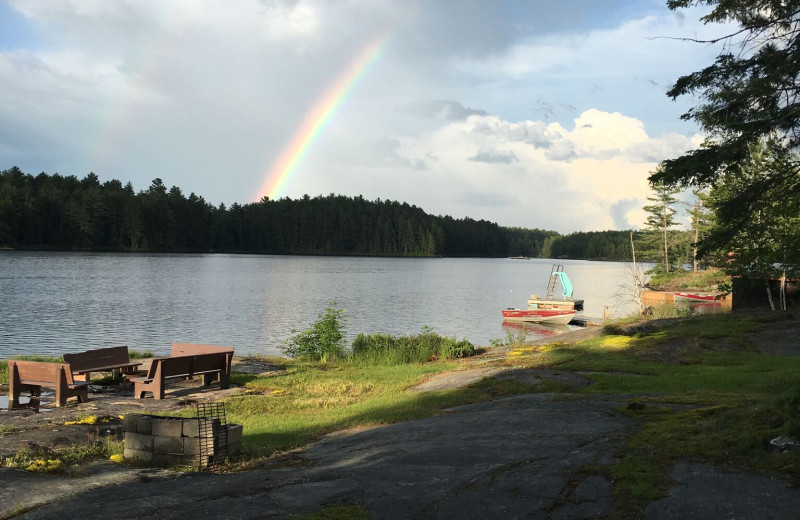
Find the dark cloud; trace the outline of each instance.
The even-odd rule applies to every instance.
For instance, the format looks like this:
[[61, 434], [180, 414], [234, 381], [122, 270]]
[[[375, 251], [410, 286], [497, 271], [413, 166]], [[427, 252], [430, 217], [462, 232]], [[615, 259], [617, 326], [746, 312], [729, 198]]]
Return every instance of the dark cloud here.
[[559, 161], [569, 161], [578, 157], [573, 143], [567, 140], [560, 140], [552, 142], [550, 147], [545, 151], [545, 157], [550, 160]]
[[458, 121], [467, 119], [470, 115], [477, 115], [484, 116], [489, 114], [486, 111], [469, 108], [456, 101], [444, 100], [432, 100], [430, 101], [418, 102], [408, 107], [407, 112], [423, 119], [428, 119], [450, 121]]
[[481, 151], [474, 156], [468, 159], [468, 160], [476, 162], [481, 162], [493, 164], [510, 164], [514, 162], [518, 162], [518, 159], [513, 152], [501, 152]]

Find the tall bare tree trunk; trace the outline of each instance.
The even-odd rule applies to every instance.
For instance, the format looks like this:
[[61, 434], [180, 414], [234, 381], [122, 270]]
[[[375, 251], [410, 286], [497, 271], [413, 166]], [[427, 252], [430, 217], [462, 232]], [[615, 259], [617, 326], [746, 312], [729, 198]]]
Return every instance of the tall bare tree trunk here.
[[780, 307], [782, 311], [787, 311], [786, 298], [786, 271], [784, 266], [784, 268], [781, 279], [780, 288], [780, 294], [779, 298], [780, 302]]
[[635, 248], [632, 231], [630, 231], [630, 240], [633, 264], [632, 271], [633, 285], [634, 283], [633, 292], [633, 296], [639, 306], [640, 314], [644, 314], [643, 286], [643, 282], [640, 278], [636, 265], [636, 259]]
[[697, 251], [697, 244], [699, 240], [700, 210], [701, 203], [698, 198], [695, 205], [695, 233], [693, 249], [693, 271], [695, 274], [698, 273]]
[[765, 280], [766, 290], [770, 307], [772, 311], [775, 311], [775, 307], [774, 303], [770, 286], [770, 281], [769, 277], [766, 277]]
[[663, 206], [663, 224], [664, 242], [665, 268], [667, 273], [670, 273], [670, 268], [668, 256], [668, 250], [667, 233], [668, 229], [667, 224], [667, 206], [665, 203]]

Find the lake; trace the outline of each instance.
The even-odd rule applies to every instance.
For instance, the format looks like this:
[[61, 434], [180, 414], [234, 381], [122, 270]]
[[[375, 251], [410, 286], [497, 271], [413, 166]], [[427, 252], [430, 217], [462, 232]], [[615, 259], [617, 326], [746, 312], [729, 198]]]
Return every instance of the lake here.
[[[358, 333], [410, 334], [428, 326], [443, 335], [465, 338], [481, 347], [507, 335], [501, 318], [501, 308], [524, 307], [531, 292], [544, 295], [553, 260], [538, 259], [431, 259], [277, 256], [203, 254], [197, 255], [37, 252], [4, 251], [0, 253], [0, 359], [19, 354], [53, 355], [115, 345], [167, 354], [173, 341], [232, 345], [238, 354], [277, 354], [294, 329], [305, 330], [332, 301], [348, 315], [347, 333], [351, 339]], [[621, 286], [628, 280], [628, 265], [621, 263], [560, 260], [575, 286], [575, 297], [585, 299], [585, 317], [601, 318], [607, 305], [613, 317], [634, 311], [632, 304], [620, 303]], [[528, 337], [550, 336], [569, 329], [562, 327], [529, 325]]]

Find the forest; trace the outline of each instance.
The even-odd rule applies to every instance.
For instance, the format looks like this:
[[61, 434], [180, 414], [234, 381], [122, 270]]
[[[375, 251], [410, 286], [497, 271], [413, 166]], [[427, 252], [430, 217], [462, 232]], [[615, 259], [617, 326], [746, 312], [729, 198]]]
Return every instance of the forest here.
[[[522, 256], [546, 258], [628, 261], [632, 258], [631, 239], [640, 260], [659, 261], [662, 229], [655, 225], [652, 230], [629, 231], [576, 232], [564, 235], [549, 230], [506, 227], [483, 220], [430, 215], [416, 206], [394, 201], [335, 195], [270, 200], [265, 197], [258, 202], [215, 206], [193, 192], [187, 197], [177, 185], [169, 188], [157, 177], [146, 190], [135, 191], [132, 184], [114, 180], [101, 183], [97, 175], [90, 173], [83, 178], [42, 173], [34, 176], [14, 167], [0, 172], [0, 248], [34, 250], [156, 252], [220, 252], [237, 253], [414, 257], [499, 257]], [[685, 231], [669, 230], [671, 248], [670, 260], [677, 265], [691, 262], [691, 240]]]
[[151, 252], [238, 252], [272, 254], [345, 255], [420, 257], [499, 257], [523, 255], [533, 257], [556, 255], [561, 257], [624, 260], [630, 256], [625, 244], [629, 232], [584, 233], [562, 236], [553, 231], [503, 227], [488, 221], [430, 215], [418, 207], [400, 202], [334, 195], [274, 200], [265, 198], [258, 202], [215, 206], [193, 192], [187, 197], [177, 185], [169, 188], [157, 177], [146, 190], [135, 191], [132, 184], [114, 180], [101, 183], [97, 175], [90, 173], [83, 178], [42, 173], [31, 175], [13, 167], [0, 172], [0, 247], [18, 249]]

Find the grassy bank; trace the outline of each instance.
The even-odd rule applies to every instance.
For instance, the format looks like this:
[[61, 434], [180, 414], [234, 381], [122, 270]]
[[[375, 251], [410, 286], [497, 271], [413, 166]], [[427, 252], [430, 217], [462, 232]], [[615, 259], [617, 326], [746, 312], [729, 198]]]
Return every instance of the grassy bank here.
[[650, 278], [649, 285], [653, 290], [670, 291], [680, 291], [715, 292], [720, 290], [730, 283], [730, 276], [726, 275], [721, 269], [715, 268], [711, 268], [696, 272], [690, 271], [678, 271], [653, 273]]
[[677, 460], [707, 461], [718, 465], [777, 471], [787, 474], [800, 484], [800, 450], [782, 452], [771, 448], [770, 440], [782, 435], [800, 437], [800, 358], [756, 353], [757, 333], [782, 315], [749, 316], [721, 314], [675, 321], [662, 328], [647, 329], [632, 335], [619, 334], [625, 330], [612, 327], [603, 336], [572, 346], [555, 344], [542, 348], [520, 348], [512, 351], [508, 361], [516, 366], [543, 367], [587, 373], [594, 383], [581, 391], [596, 394], [639, 394], [618, 412], [631, 415], [641, 421], [639, 430], [627, 440], [620, 463], [597, 470], [615, 481], [615, 496], [620, 517], [640, 518], [647, 503], [665, 496], [670, 483], [668, 473]]
[[420, 364], [366, 366], [350, 363], [330, 365], [284, 360], [285, 374], [263, 377], [234, 373], [233, 381], [248, 388], [248, 394], [229, 399], [226, 403], [226, 412], [230, 420], [244, 425], [245, 438], [243, 448], [247, 457], [258, 457], [304, 444], [326, 433], [347, 428], [383, 424], [433, 415], [445, 408], [485, 399], [487, 394], [476, 389], [466, 389], [428, 393], [414, 393], [406, 390], [433, 374], [457, 369], [455, 362], [436, 362]]

